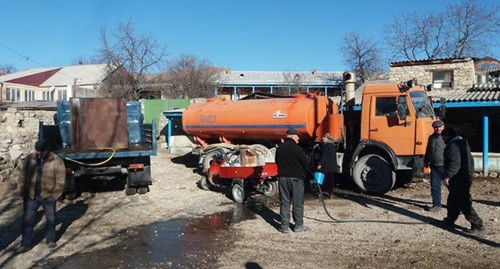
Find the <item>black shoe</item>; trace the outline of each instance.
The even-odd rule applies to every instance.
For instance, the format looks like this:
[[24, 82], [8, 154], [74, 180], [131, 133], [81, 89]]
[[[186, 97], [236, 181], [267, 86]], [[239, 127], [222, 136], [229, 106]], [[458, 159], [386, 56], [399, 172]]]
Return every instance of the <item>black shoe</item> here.
[[47, 244], [48, 248], [52, 249], [58, 246], [57, 245], [55, 242], [47, 242]]
[[472, 225], [471, 229], [466, 230], [465, 232], [471, 234], [475, 234], [483, 232], [486, 230], [484, 226], [478, 226]]
[[442, 221], [441, 224], [444, 229], [451, 230], [451, 231], [456, 230], [456, 226], [453, 222], [447, 221], [446, 219]]
[[279, 230], [281, 233], [286, 234], [290, 232], [290, 229], [289, 228], [281, 227]]

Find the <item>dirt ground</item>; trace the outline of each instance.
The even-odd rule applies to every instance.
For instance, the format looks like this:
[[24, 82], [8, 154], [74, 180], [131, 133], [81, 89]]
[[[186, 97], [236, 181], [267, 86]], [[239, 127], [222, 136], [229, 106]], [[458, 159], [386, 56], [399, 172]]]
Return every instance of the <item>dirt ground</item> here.
[[[237, 205], [221, 192], [203, 191], [197, 185], [200, 176], [193, 172], [194, 159], [186, 157], [170, 157], [163, 149], [152, 161], [154, 182], [149, 193], [141, 195], [126, 196], [122, 190], [100, 192], [95, 189], [82, 192], [81, 196], [72, 201], [58, 202], [58, 224], [56, 228], [59, 238], [55, 249], [48, 249], [43, 240], [44, 219], [37, 224], [38, 244], [28, 252], [19, 254], [14, 251], [20, 244], [21, 232], [22, 202], [11, 189], [13, 181], [0, 182], [0, 268], [48, 268], [43, 261], [104, 249], [117, 244], [124, 231], [140, 226], [178, 218], [196, 220], [218, 212], [238, 212], [240, 206], [250, 210], [255, 216], [226, 226], [214, 241], [206, 255], [186, 256], [186, 259], [197, 259], [191, 266], [184, 265], [166, 260], [146, 268], [379, 268], [497, 268], [500, 263], [500, 220], [499, 179], [476, 179], [473, 188], [474, 207], [484, 221], [487, 231], [478, 236], [465, 234], [462, 229], [469, 228], [469, 224], [462, 215], [457, 222], [458, 228], [454, 231], [444, 229], [438, 222], [446, 216], [446, 210], [431, 214], [423, 209], [430, 204], [429, 182], [425, 181], [412, 184], [411, 188], [398, 188], [381, 197], [363, 195], [348, 189], [336, 190], [336, 197], [325, 200], [325, 205], [332, 217], [343, 222], [335, 222], [327, 216], [320, 200], [310, 194], [306, 194], [305, 209], [305, 224], [310, 228], [306, 232], [282, 234], [276, 230], [279, 226], [279, 205], [276, 197], [269, 198], [258, 195], [252, 196], [244, 206]], [[447, 190], [443, 188], [443, 203], [447, 196]], [[126, 264], [115, 268], [129, 268]]]

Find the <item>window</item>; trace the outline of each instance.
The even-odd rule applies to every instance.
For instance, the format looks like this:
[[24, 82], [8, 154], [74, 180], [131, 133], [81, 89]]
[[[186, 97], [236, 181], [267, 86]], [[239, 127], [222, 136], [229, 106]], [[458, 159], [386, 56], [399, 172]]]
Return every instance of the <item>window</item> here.
[[51, 92], [49, 91], [43, 91], [42, 93], [42, 97], [43, 101], [52, 101]]
[[414, 107], [415, 108], [417, 117], [421, 118], [422, 117], [435, 117], [433, 106], [430, 99], [425, 93], [421, 92], [410, 92], [410, 97]]
[[9, 101], [20, 101], [21, 94], [20, 89], [16, 88], [7, 88], [6, 91], [6, 100]]
[[58, 100], [67, 100], [67, 90], [59, 90], [58, 93]]
[[34, 91], [32, 90], [25, 90], [24, 93], [24, 101], [25, 101], [29, 102], [34, 100]]
[[439, 72], [434, 72], [433, 75], [433, 87], [437, 89], [444, 88], [452, 88], [453, 86], [453, 72], [451, 71], [443, 71]]
[[376, 116], [392, 116], [396, 115], [397, 106], [395, 97], [378, 97], [376, 100]]

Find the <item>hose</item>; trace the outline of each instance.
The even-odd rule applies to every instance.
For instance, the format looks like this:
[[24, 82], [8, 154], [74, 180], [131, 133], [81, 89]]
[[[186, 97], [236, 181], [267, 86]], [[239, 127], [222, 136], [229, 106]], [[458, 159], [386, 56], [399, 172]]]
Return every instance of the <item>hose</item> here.
[[[318, 195], [327, 216], [336, 223], [381, 223], [402, 224], [430, 224], [436, 222], [440, 222], [438, 221], [426, 222], [422, 221], [418, 222], [408, 222], [394, 221], [372, 220], [343, 220], [337, 219], [330, 214], [325, 204], [323, 195], [322, 194], [321, 185], [319, 184], [312, 184], [317, 186], [318, 190]], [[314, 176], [311, 171], [307, 170], [305, 171], [309, 172], [309, 173]]]
[[101, 162], [95, 163], [86, 163], [69, 158], [63, 158], [65, 159], [72, 162], [85, 166], [92, 166], [90, 167], [98, 166], [102, 165], [110, 161], [114, 156], [116, 152], [116, 151], [114, 148], [106, 147], [98, 150], [111, 150], [112, 152], [112, 154], [105, 160]]

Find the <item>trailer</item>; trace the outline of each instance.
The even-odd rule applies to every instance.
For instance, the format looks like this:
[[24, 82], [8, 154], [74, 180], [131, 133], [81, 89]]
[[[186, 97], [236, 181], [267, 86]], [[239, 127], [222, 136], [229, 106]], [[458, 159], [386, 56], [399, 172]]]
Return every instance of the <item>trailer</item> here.
[[157, 155], [156, 130], [155, 124], [144, 124], [140, 103], [121, 99], [93, 98], [72, 98], [68, 101], [57, 101], [57, 112], [54, 118], [54, 125], [50, 125], [40, 122], [38, 137], [48, 141], [54, 153], [63, 159], [66, 167], [66, 178], [65, 193], [72, 193], [76, 192], [74, 180], [75, 176], [86, 176], [90, 180], [98, 176], [105, 176], [111, 179], [117, 176], [125, 176], [125, 191], [127, 195], [147, 193], [152, 182], [151, 175], [151, 156]]

